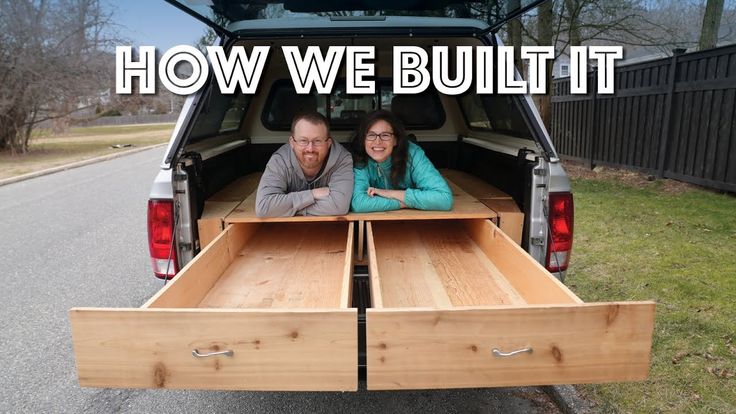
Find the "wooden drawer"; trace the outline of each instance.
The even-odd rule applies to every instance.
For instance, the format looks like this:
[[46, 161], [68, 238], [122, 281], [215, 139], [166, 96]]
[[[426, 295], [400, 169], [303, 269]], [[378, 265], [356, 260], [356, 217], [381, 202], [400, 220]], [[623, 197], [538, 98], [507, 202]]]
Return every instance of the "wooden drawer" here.
[[655, 305], [651, 302], [584, 303], [488, 220], [458, 220], [435, 222], [373, 222], [367, 224], [368, 254], [372, 301], [372, 308], [367, 310], [367, 387], [372, 390], [475, 387], [587, 383], [646, 379], [649, 368]]
[[140, 309], [105, 309], [76, 308], [69, 311], [80, 385], [94, 387], [169, 388], [251, 390], [357, 390], [357, 310], [349, 307], [353, 250], [353, 222], [331, 222], [327, 223], [250, 223], [230, 225], [167, 285]]

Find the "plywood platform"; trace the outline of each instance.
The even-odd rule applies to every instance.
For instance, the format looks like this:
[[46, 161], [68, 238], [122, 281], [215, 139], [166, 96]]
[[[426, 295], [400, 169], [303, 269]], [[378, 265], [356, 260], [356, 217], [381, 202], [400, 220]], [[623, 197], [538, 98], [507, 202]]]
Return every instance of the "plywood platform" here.
[[349, 221], [416, 220], [470, 219], [489, 219], [497, 217], [496, 213], [452, 182], [448, 182], [453, 192], [453, 208], [449, 211], [426, 211], [410, 209], [404, 209], [384, 212], [362, 213], [356, 213], [352, 212], [343, 216], [305, 216], [285, 217], [263, 218], [256, 216], [255, 211], [256, 192], [252, 194], [247, 198], [225, 218], [225, 223], [274, 222]]
[[246, 244], [200, 304], [199, 307], [223, 308], [339, 308], [343, 285], [348, 231], [348, 223], [326, 223], [303, 223], [298, 225], [277, 223], [262, 224], [251, 237], [258, 244]]
[[513, 199], [510, 195], [490, 184], [480, 178], [468, 173], [452, 169], [439, 169], [440, 172], [446, 180], [450, 181], [462, 188], [472, 196], [479, 200], [488, 199]]
[[369, 241], [369, 256], [372, 269], [372, 284], [380, 286], [380, 292], [375, 292], [373, 297], [380, 298], [383, 307], [391, 308], [412, 307], [425, 307], [444, 308], [456, 306], [517, 305], [526, 303], [516, 290], [511, 286], [502, 273], [457, 221], [449, 220], [429, 223], [413, 222], [370, 223], [368, 235]]

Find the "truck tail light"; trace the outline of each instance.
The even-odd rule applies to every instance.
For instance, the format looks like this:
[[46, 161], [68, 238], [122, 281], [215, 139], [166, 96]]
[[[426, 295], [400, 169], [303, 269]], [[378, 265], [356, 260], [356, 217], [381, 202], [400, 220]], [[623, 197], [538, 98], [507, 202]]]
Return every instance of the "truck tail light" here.
[[549, 215], [548, 220], [550, 228], [547, 245], [546, 268], [551, 272], [565, 271], [568, 267], [573, 243], [574, 213], [573, 195], [569, 192], [549, 193]]
[[175, 224], [174, 217], [173, 201], [169, 200], [148, 200], [148, 232], [149, 248], [153, 269], [156, 276], [160, 278], [171, 278], [177, 273], [178, 269], [176, 257], [176, 247], [172, 244]]

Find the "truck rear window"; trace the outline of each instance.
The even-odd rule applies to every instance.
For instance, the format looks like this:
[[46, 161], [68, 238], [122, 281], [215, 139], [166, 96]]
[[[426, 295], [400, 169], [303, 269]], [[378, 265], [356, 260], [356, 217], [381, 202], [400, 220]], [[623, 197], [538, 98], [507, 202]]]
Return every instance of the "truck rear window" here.
[[304, 95], [297, 94], [290, 80], [286, 79], [275, 82], [271, 89], [261, 117], [263, 123], [266, 128], [277, 131], [286, 131], [290, 129], [292, 117], [301, 111], [316, 110], [330, 119], [332, 130], [354, 130], [368, 113], [380, 109], [388, 109], [395, 113], [403, 122], [407, 129], [435, 129], [441, 127], [445, 120], [445, 113], [436, 90], [429, 90], [421, 94], [411, 95], [393, 95], [390, 79], [376, 82], [376, 94], [347, 94], [344, 81], [337, 81], [330, 95], [322, 95], [315, 93]]

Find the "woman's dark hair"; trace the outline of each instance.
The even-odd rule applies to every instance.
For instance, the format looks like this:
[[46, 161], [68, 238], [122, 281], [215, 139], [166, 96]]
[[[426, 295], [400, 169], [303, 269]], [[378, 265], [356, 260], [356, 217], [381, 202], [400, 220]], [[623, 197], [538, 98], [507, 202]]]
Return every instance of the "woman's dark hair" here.
[[385, 110], [377, 110], [367, 115], [362, 121], [358, 129], [353, 135], [351, 144], [355, 167], [366, 167], [369, 157], [365, 149], [365, 143], [366, 135], [372, 126], [377, 122], [382, 120], [388, 123], [392, 127], [397, 144], [394, 148], [391, 154], [391, 182], [394, 188], [400, 188], [401, 183], [406, 173], [408, 158], [408, 139], [403, 125], [399, 119], [389, 111]]

